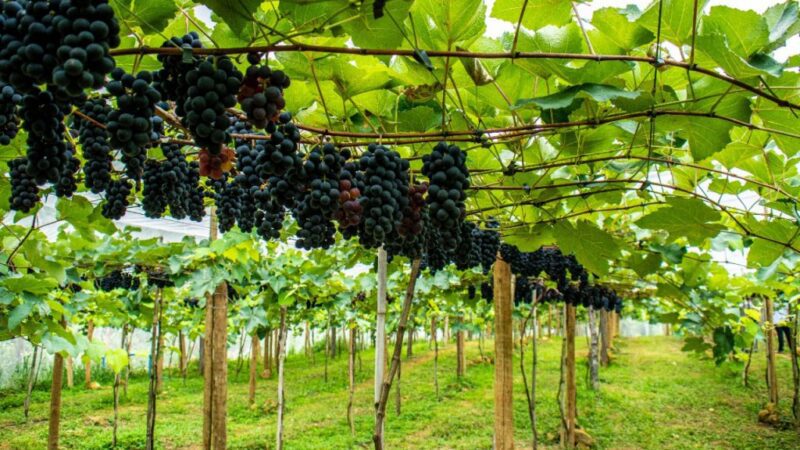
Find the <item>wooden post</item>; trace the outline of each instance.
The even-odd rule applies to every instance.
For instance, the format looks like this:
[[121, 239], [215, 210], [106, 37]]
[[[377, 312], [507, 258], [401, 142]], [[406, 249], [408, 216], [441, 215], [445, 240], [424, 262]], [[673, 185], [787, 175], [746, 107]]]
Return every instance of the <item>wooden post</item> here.
[[589, 357], [590, 379], [590, 385], [593, 390], [599, 389], [599, 339], [597, 312], [594, 308], [587, 308], [588, 318], [588, 327], [590, 335], [590, 350]]
[[[88, 358], [84, 361], [85, 379], [85, 388], [91, 388], [91, 362]], [[93, 338], [94, 327], [94, 323], [92, 319], [89, 319], [87, 326], [87, 337], [89, 342], [92, 342]]]
[[61, 354], [57, 353], [54, 356], [50, 401], [50, 411], [49, 422], [48, 441], [47, 446], [48, 450], [57, 450], [58, 448], [60, 421], [62, 382], [64, 359]]
[[162, 353], [161, 320], [162, 315], [161, 310], [161, 289], [158, 288], [153, 299], [153, 309], [150, 359], [151, 363], [147, 410], [146, 417], [146, 439], [145, 446], [146, 450], [155, 450], [155, 424], [157, 407], [156, 406], [156, 395], [158, 388], [158, 361]]
[[256, 382], [258, 374], [258, 362], [260, 354], [260, 341], [257, 333], [253, 332], [251, 336], [251, 354], [249, 372], [249, 391], [248, 400], [251, 407], [255, 404], [256, 386]]
[[355, 318], [353, 316], [350, 320], [349, 328], [350, 326], [350, 335], [348, 349], [348, 394], [347, 417], [351, 433], [351, 436], [355, 436], [355, 427], [353, 414], [355, 383], [355, 367], [356, 345], [357, 334]]
[[601, 335], [600, 362], [601, 366], [606, 367], [609, 365], [609, 350], [610, 344], [609, 321], [609, 312], [603, 308], [600, 313], [600, 331]]
[[449, 343], [450, 339], [450, 331], [449, 320], [449, 316], [446, 315], [444, 321], [444, 325], [443, 338], [442, 342], [443, 346]]
[[765, 297], [765, 302], [766, 318], [765, 322], [767, 334], [767, 350], [766, 354], [767, 360], [767, 376], [769, 401], [777, 409], [779, 399], [778, 394], [778, 389], [776, 369], [775, 328], [774, 317], [773, 302], [771, 297]]
[[577, 410], [577, 398], [576, 381], [575, 358], [575, 340], [576, 318], [576, 309], [572, 304], [567, 304], [565, 315], [565, 337], [566, 341], [565, 376], [566, 391], [565, 404], [565, 421], [566, 429], [562, 432], [563, 441], [562, 443], [566, 449], [572, 449], [575, 445], [575, 437]]
[[[226, 422], [227, 396], [227, 375], [228, 371], [227, 358], [227, 283], [223, 282], [218, 285], [213, 295], [207, 296], [206, 311], [206, 327], [204, 355], [204, 396], [203, 419], [203, 449], [208, 450], [222, 450], [226, 448], [227, 437]], [[215, 210], [211, 209], [210, 240], [217, 239], [217, 224]]]
[[375, 353], [374, 376], [374, 398], [376, 413], [376, 423], [381, 423], [381, 429], [375, 434], [379, 436], [380, 442], [376, 442], [376, 447], [383, 447], [383, 425], [378, 414], [378, 405], [380, 402], [382, 389], [384, 378], [386, 354], [386, 331], [385, 327], [387, 300], [386, 298], [387, 282], [387, 255], [385, 249], [382, 247], [378, 249], [378, 264], [377, 313]]
[[[283, 450], [283, 438], [284, 432], [283, 428], [285, 407], [285, 393], [284, 389], [285, 375], [285, 365], [287, 326], [286, 316], [287, 308], [283, 305], [280, 310], [280, 325], [278, 337], [278, 351], [275, 356], [277, 365], [278, 377], [278, 401], [276, 441], [276, 450]], [[224, 450], [224, 447], [219, 448]]]
[[268, 329], [265, 336], [264, 340], [263, 363], [263, 367], [262, 378], [270, 378], [272, 373], [271, 366], [271, 357], [270, 359], [271, 351], [271, 341], [272, 331]]
[[66, 359], [66, 366], [67, 388], [74, 388], [74, 376], [73, 359], [70, 355]]
[[498, 254], [493, 270], [494, 284], [495, 338], [495, 366], [494, 399], [495, 413], [494, 436], [494, 450], [508, 450], [514, 448], [513, 429], [513, 337], [512, 308], [512, 289], [510, 265], [501, 259]]
[[161, 332], [161, 324], [159, 324], [158, 341], [158, 346], [159, 350], [157, 356], [155, 368], [156, 372], [156, 392], [160, 395], [163, 391], [164, 358], [165, 340], [164, 333]]
[[[465, 346], [465, 333], [463, 329], [459, 328], [456, 334], [457, 346], [457, 377], [460, 378], [464, 377], [466, 367]], [[461, 325], [461, 320], [459, 317], [459, 325]]]
[[179, 330], [179, 350], [180, 354], [179, 359], [179, 368], [180, 374], [184, 379], [186, 376], [186, 372], [188, 360], [187, 356], [186, 339], [185, 335], [182, 330]]

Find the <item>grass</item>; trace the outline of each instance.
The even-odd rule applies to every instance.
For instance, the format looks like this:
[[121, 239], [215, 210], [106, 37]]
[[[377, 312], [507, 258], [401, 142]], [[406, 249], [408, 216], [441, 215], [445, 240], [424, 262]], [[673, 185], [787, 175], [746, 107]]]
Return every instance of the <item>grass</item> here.
[[[763, 352], [753, 361], [750, 389], [741, 385], [741, 365], [727, 364], [720, 367], [680, 351], [680, 339], [661, 337], [618, 340], [620, 350], [611, 367], [601, 370], [602, 384], [599, 393], [587, 390], [585, 376], [586, 340], [578, 340], [579, 422], [597, 441], [597, 449], [732, 449], [800, 448], [800, 436], [794, 428], [776, 429], [757, 424], [757, 413], [767, 395], [763, 381]], [[421, 449], [491, 449], [493, 429], [493, 365], [480, 362], [478, 342], [468, 342], [468, 373], [462, 381], [455, 377], [455, 344], [449, 344], [439, 351], [440, 399], [436, 400], [433, 384], [433, 353], [425, 342], [418, 342], [411, 360], [403, 359], [401, 386], [401, 415], [395, 413], [395, 392], [390, 397], [386, 436], [388, 448]], [[285, 427], [286, 449], [338, 449], [370, 447], [372, 426], [372, 352], [362, 352], [363, 367], [357, 373], [355, 417], [356, 436], [350, 434], [345, 415], [347, 400], [347, 355], [330, 362], [328, 383], [324, 381], [324, 359], [317, 353], [314, 363], [297, 354], [287, 358], [287, 411]], [[247, 406], [247, 362], [236, 379], [235, 364], [231, 364], [228, 404], [228, 441], [230, 449], [274, 449], [276, 378], [258, 381], [258, 409]], [[159, 397], [156, 435], [159, 449], [200, 449], [203, 379], [193, 374], [186, 381], [173, 377], [165, 380], [166, 391]], [[79, 387], [64, 390], [60, 447], [71, 449], [105, 449], [111, 446], [112, 392], [110, 384], [95, 392]], [[30, 420], [24, 421], [22, 411], [24, 391], [0, 392], [0, 449], [40, 449], [46, 441], [49, 393], [45, 387], [34, 391]], [[546, 448], [556, 447], [559, 421], [556, 394], [558, 388], [560, 340], [541, 342], [537, 406], [541, 444]], [[131, 379], [127, 400], [122, 398], [119, 437], [122, 449], [144, 448], [147, 377], [139, 373]], [[530, 448], [530, 431], [518, 360], [515, 364], [515, 436], [519, 448]], [[783, 416], [790, 418], [790, 361], [782, 356], [779, 361]]]

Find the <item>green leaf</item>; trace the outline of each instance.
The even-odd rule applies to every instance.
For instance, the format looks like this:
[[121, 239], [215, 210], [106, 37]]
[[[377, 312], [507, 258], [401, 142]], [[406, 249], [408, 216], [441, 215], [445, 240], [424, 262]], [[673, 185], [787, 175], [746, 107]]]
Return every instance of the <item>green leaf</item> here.
[[[715, 62], [730, 76], [741, 79], [752, 78], [764, 75], [772, 75], [776, 69], [770, 65], [765, 65], [761, 60], [755, 60], [758, 65], [751, 64], [748, 60], [748, 55], [742, 56], [731, 50], [727, 43], [727, 36], [719, 34], [705, 34], [697, 37], [696, 42], [696, 48]], [[763, 69], [765, 68], [769, 69], [769, 71]]]
[[660, 208], [635, 222], [637, 226], [647, 229], [660, 229], [668, 232], [672, 241], [681, 237], [686, 237], [691, 244], [698, 245], [702, 244], [705, 239], [716, 236], [724, 227], [718, 223], [721, 217], [720, 213], [708, 206], [701, 199], [672, 197], [667, 200], [668, 206]]
[[[694, 5], [696, 0], [663, 0], [652, 2], [651, 4], [640, 18], [638, 23], [656, 35], [659, 27], [659, 18], [661, 23], [661, 36], [662, 40], [667, 40], [679, 45], [690, 44], [690, 39], [692, 32], [692, 27], [694, 12]], [[698, 15], [703, 11], [708, 0], [697, 1]], [[658, 13], [661, 8], [661, 14]]]
[[34, 304], [31, 302], [25, 301], [12, 310], [8, 317], [8, 328], [12, 330], [16, 328], [29, 316], [32, 311]]
[[116, 11], [118, 19], [122, 25], [123, 31], [128, 30], [134, 27], [138, 27], [146, 34], [150, 34], [157, 33], [163, 30], [178, 11], [178, 7], [173, 0], [118, 0], [110, 3]]
[[250, 36], [255, 34], [253, 17], [263, 0], [236, 0], [232, 1], [218, 0], [206, 0], [202, 3], [208, 7], [226, 23], [230, 26], [230, 29], [241, 36]]
[[601, 8], [594, 12], [592, 19], [592, 25], [604, 35], [608, 37], [612, 42], [623, 50], [628, 51], [652, 41], [656, 37], [653, 33], [635, 22], [634, 22], [638, 16], [631, 18], [632, 13], [638, 12], [638, 8], [632, 4], [628, 6], [634, 10], [622, 10], [614, 8]]
[[416, 0], [411, 10], [415, 28], [424, 48], [453, 48], [457, 43], [465, 47], [483, 34], [485, 27], [485, 14], [486, 6], [483, 0], [463, 0], [456, 3], [449, 0]]
[[787, 2], [777, 4], [767, 9], [763, 16], [767, 24], [769, 30], [769, 45], [767, 50], [774, 50], [784, 45], [787, 39], [800, 33], [800, 21], [798, 16], [799, 12], [798, 3], [795, 1], [785, 1]]
[[744, 10], [723, 6], [715, 6], [710, 9], [710, 14], [703, 16], [703, 34], [715, 34], [726, 36], [729, 47], [732, 51], [746, 58], [768, 44], [770, 31], [763, 16], [751, 10]]
[[560, 250], [565, 254], [573, 254], [582, 265], [590, 272], [599, 275], [607, 274], [609, 270], [609, 261], [614, 259], [620, 254], [620, 248], [614, 237], [607, 232], [598, 228], [593, 224], [582, 219], [574, 225], [564, 220], [553, 227], [553, 233], [558, 243]]
[[[355, 45], [364, 48], [398, 48], [404, 41], [402, 28], [398, 28], [392, 20], [393, 16], [401, 25], [414, 1], [412, 0], [393, 0], [386, 2], [384, 9], [384, 16], [376, 20], [370, 10], [366, 13], [362, 11], [356, 15], [356, 19], [348, 21], [343, 25], [343, 29], [350, 35]], [[363, 8], [372, 8], [371, 2], [364, 2]]]
[[[545, 26], [550, 25], [560, 26], [569, 23], [572, 19], [572, 10], [570, 2], [559, 0], [529, 0], [526, 5], [521, 24], [529, 30], [537, 30]], [[515, 25], [519, 22], [523, 2], [519, 0], [495, 0], [491, 13], [491, 17], [497, 18], [511, 23]]]
[[587, 83], [569, 87], [557, 93], [546, 96], [529, 99], [519, 99], [514, 110], [527, 105], [533, 104], [543, 109], [558, 109], [570, 107], [576, 99], [589, 98], [599, 102], [604, 102], [619, 98], [634, 99], [639, 96], [639, 92], [628, 91], [614, 86], [601, 84]]
[[687, 337], [684, 342], [684, 346], [682, 347], [682, 351], [700, 353], [704, 353], [711, 348], [710, 344], [706, 343], [702, 337]]
[[122, 349], [118, 348], [111, 348], [113, 349], [108, 349], [105, 355], [106, 360], [106, 364], [110, 367], [115, 374], [119, 374], [122, 370], [128, 366], [128, 355], [126, 351]]

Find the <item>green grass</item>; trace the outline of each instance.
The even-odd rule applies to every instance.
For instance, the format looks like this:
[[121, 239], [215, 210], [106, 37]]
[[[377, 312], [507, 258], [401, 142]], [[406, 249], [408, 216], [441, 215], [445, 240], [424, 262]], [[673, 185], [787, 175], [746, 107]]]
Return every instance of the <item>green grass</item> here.
[[[763, 353], [758, 354], [751, 371], [752, 388], [741, 387], [741, 365], [726, 364], [721, 367], [681, 352], [679, 339], [659, 337], [618, 340], [620, 351], [611, 367], [601, 370], [602, 385], [599, 392], [588, 391], [585, 381], [585, 339], [578, 340], [579, 422], [597, 441], [599, 449], [733, 449], [800, 448], [800, 437], [795, 429], [779, 430], [757, 424], [757, 413], [767, 395], [763, 382]], [[439, 366], [440, 400], [435, 399], [433, 383], [433, 352], [420, 341], [411, 360], [403, 359], [401, 387], [403, 412], [395, 414], [395, 392], [390, 397], [386, 436], [388, 448], [421, 449], [488, 449], [492, 447], [493, 419], [493, 366], [480, 362], [477, 342], [468, 343], [468, 368], [466, 378], [460, 381], [455, 377], [455, 344], [449, 344], [440, 351]], [[351, 437], [345, 415], [347, 401], [346, 354], [330, 362], [328, 383], [323, 379], [323, 358], [317, 353], [315, 364], [300, 355], [287, 358], [287, 382], [286, 449], [337, 449], [369, 447], [372, 427], [372, 353], [366, 350], [361, 356], [364, 365], [357, 373], [356, 404], [356, 437]], [[258, 381], [258, 408], [252, 411], [247, 405], [247, 363], [236, 380], [233, 362], [230, 371], [228, 432], [230, 449], [255, 449], [274, 448], [276, 378]], [[69, 449], [98, 449], [111, 448], [112, 391], [108, 385], [91, 392], [79, 387], [64, 390], [60, 446]], [[161, 449], [200, 449], [202, 397], [202, 379], [194, 375], [185, 382], [173, 377], [165, 380], [166, 390], [159, 398], [156, 436]], [[23, 392], [0, 392], [0, 449], [43, 449], [47, 434], [48, 392], [44, 389], [35, 391], [28, 423], [22, 419]], [[556, 400], [560, 342], [555, 339], [541, 343], [538, 391], [539, 436], [544, 447], [555, 447], [559, 420]], [[121, 448], [144, 448], [147, 379], [141, 374], [132, 378], [127, 399], [122, 399], [120, 433]], [[515, 364], [515, 435], [519, 448], [530, 448], [530, 434], [526, 402], [517, 360]], [[783, 414], [788, 419], [791, 381], [789, 360], [782, 356], [779, 361]], [[268, 401], [273, 407], [262, 407]]]

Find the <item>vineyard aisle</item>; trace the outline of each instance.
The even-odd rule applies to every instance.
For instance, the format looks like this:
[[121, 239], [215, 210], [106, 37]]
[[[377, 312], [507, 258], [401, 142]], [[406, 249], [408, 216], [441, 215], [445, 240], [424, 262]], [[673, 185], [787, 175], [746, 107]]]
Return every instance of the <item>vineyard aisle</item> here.
[[[671, 336], [617, 340], [620, 350], [610, 367], [601, 372], [601, 391], [591, 392], [586, 384], [586, 339], [576, 339], [579, 419], [603, 448], [693, 449], [697, 448], [754, 449], [800, 447], [800, 436], [791, 429], [779, 430], [759, 425], [756, 418], [765, 390], [762, 377], [752, 376], [752, 388], [743, 388], [737, 381], [742, 367], [727, 363], [721, 367], [680, 350], [681, 341]], [[394, 415], [394, 395], [390, 396], [386, 432], [387, 445], [393, 448], [422, 449], [447, 448], [472, 449], [492, 447], [493, 366], [479, 362], [478, 342], [467, 342], [467, 373], [460, 382], [456, 375], [455, 343], [439, 349], [439, 377], [441, 401], [436, 403], [433, 382], [433, 353], [425, 342], [417, 341], [411, 361], [403, 360], [402, 415]], [[325, 384], [321, 354], [314, 365], [300, 354], [287, 357], [285, 442], [288, 449], [356, 448], [370, 445], [373, 422], [371, 351], [363, 351], [360, 371], [357, 364], [354, 414], [356, 434], [352, 439], [346, 417], [347, 396], [347, 358], [343, 355], [329, 362], [329, 382]], [[106, 449], [111, 441], [113, 411], [110, 375], [99, 371], [94, 375], [103, 387], [95, 392], [77, 387], [63, 391], [61, 445], [71, 449]], [[159, 397], [158, 449], [195, 449], [201, 443], [202, 378], [190, 375], [185, 385], [174, 368], [166, 371], [164, 393]], [[232, 449], [262, 448], [275, 440], [276, 379], [258, 379], [255, 408], [248, 408], [248, 375], [231, 376], [229, 391], [228, 446]], [[2, 392], [0, 396], [0, 450], [40, 448], [47, 436], [48, 386], [43, 381], [34, 392], [29, 422], [25, 424], [22, 412], [23, 392]], [[541, 342], [539, 349], [538, 417], [542, 448], [552, 448], [557, 443], [558, 413], [556, 398], [560, 341], [555, 338]], [[143, 442], [147, 384], [146, 374], [136, 373], [130, 380], [127, 399], [121, 399], [119, 441], [122, 448], [135, 448]], [[515, 438], [518, 448], [530, 448], [526, 409], [519, 371], [515, 371]], [[790, 360], [779, 357], [778, 374], [782, 399], [790, 398]], [[754, 358], [752, 374], [763, 374], [764, 360]], [[788, 415], [789, 402], [782, 402]]]

